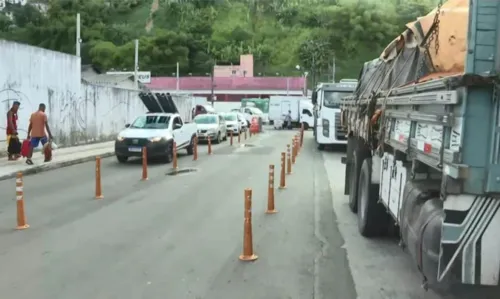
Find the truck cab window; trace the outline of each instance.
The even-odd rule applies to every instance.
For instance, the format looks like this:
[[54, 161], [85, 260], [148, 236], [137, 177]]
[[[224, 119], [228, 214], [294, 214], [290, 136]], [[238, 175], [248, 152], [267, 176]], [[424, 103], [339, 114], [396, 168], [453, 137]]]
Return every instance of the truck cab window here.
[[302, 112], [302, 114], [305, 114], [309, 116], [312, 116], [312, 113], [307, 109], [303, 109]]
[[182, 121], [179, 117], [175, 117], [173, 121], [173, 126], [174, 128], [178, 125], [182, 126], [183, 125]]

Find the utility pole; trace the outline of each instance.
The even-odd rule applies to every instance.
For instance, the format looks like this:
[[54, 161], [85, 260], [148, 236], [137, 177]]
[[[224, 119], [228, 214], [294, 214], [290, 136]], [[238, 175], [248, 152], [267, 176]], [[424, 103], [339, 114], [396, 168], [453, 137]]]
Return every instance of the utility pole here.
[[179, 75], [180, 77], [179, 72], [179, 62], [177, 62], [176, 67], [176, 91], [179, 92], [179, 82], [180, 78]]
[[212, 108], [214, 105], [214, 96], [215, 98], [214, 91], [214, 74], [215, 60], [212, 59], [211, 72], [210, 74], [211, 78], [211, 99], [210, 97]]
[[335, 83], [336, 69], [336, 62], [335, 55], [333, 56], [332, 71], [332, 82]]
[[139, 89], [138, 74], [139, 67], [138, 62], [139, 57], [138, 59], [139, 45], [139, 41], [137, 38], [135, 41], [135, 58], [134, 73], [134, 77], [135, 85], [136, 89]]
[[81, 57], [81, 37], [80, 33], [81, 28], [80, 19], [80, 13], [77, 13], [76, 24], [76, 56]]

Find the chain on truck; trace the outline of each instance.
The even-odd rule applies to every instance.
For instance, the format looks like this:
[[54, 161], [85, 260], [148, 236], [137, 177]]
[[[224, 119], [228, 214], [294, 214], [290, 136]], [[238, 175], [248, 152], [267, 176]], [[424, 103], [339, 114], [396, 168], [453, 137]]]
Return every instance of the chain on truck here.
[[463, 1], [448, 0], [427, 15], [407, 25], [407, 29], [387, 47], [379, 58], [364, 64], [354, 94], [342, 99], [341, 123], [348, 134], [346, 156], [342, 159], [345, 166], [345, 192], [349, 199], [349, 208], [357, 215], [359, 232], [366, 237], [376, 237], [395, 230], [400, 234], [400, 245], [409, 252], [423, 277], [424, 287], [451, 289], [451, 286], [499, 286], [500, 269], [500, 101], [498, 97], [498, 72], [500, 68], [499, 34], [500, 1], [486, 0]]

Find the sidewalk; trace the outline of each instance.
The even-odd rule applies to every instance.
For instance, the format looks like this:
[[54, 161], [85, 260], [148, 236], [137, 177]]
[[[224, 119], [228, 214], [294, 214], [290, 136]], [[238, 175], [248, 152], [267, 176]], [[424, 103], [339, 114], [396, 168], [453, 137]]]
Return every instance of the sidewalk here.
[[17, 173], [21, 171], [25, 175], [27, 175], [49, 170], [68, 166], [94, 160], [96, 156], [107, 157], [114, 155], [114, 141], [107, 142], [63, 148], [53, 150], [53, 158], [51, 162], [43, 163], [44, 158], [42, 153], [38, 151], [33, 153], [33, 159], [34, 165], [26, 165], [24, 157], [16, 161], [8, 161], [6, 157], [0, 158], [0, 180], [4, 180], [15, 177]]

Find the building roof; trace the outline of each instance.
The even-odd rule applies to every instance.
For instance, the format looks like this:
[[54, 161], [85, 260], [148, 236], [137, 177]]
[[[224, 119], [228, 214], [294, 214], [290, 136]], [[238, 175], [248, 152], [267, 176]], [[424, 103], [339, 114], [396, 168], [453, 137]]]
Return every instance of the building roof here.
[[[287, 84], [288, 86], [288, 90], [302, 90], [305, 86], [305, 77], [215, 77], [214, 80], [215, 89], [220, 90], [287, 90]], [[179, 90], [207, 90], [211, 89], [211, 77], [181, 77], [179, 80]], [[146, 84], [147, 87], [154, 90], [176, 90], [177, 79], [174, 77], [151, 77], [151, 84]]]

